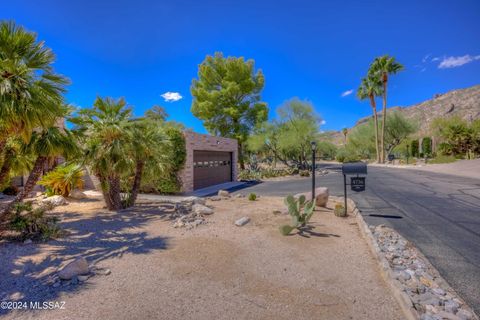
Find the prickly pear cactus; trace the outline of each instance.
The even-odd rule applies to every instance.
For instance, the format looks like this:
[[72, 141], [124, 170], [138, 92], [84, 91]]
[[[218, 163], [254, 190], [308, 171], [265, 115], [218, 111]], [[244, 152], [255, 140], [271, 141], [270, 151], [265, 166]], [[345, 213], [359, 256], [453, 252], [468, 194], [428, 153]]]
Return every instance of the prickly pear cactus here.
[[284, 225], [280, 227], [280, 231], [283, 235], [287, 235], [296, 228], [304, 227], [309, 221], [313, 214], [315, 206], [315, 201], [306, 201], [306, 196], [302, 195], [296, 200], [292, 195], [288, 195], [284, 201], [292, 218], [292, 226], [288, 225]]

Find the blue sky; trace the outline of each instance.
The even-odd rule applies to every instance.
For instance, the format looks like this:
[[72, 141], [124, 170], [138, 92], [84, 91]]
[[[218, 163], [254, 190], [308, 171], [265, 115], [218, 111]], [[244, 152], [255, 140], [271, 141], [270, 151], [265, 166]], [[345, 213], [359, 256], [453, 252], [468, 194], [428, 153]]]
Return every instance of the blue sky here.
[[[341, 95], [355, 89], [375, 56], [389, 54], [405, 65], [406, 70], [391, 79], [389, 94], [389, 106], [413, 104], [430, 98], [436, 93], [480, 84], [480, 1], [386, 1], [265, 1], [208, 1], [89, 0], [79, 1], [14, 1], [0, 0], [0, 19], [13, 20], [38, 34], [57, 54], [56, 70], [68, 76], [72, 82], [67, 95], [67, 101], [81, 107], [90, 107], [97, 95], [119, 97], [123, 96], [134, 106], [137, 116], [156, 103], [164, 106], [172, 119], [181, 122], [199, 132], [205, 132], [201, 122], [190, 113], [191, 100], [190, 89], [191, 79], [197, 76], [197, 68], [207, 54], [222, 51], [226, 55], [241, 56], [254, 59], [266, 76], [266, 84], [262, 96], [269, 105], [271, 118], [275, 116], [275, 109], [284, 101], [292, 97], [310, 100], [324, 120], [323, 130], [337, 129], [354, 124], [357, 119], [372, 113], [368, 103], [357, 101], [355, 94]], [[161, 95], [167, 92], [179, 93], [183, 99], [167, 103]], [[174, 94], [169, 97], [179, 98]]]

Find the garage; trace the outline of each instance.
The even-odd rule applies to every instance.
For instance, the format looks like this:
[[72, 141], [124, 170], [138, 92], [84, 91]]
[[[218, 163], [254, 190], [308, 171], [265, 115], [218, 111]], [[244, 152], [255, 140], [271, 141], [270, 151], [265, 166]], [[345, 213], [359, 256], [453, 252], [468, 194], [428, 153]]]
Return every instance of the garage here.
[[208, 151], [194, 150], [193, 155], [193, 189], [195, 190], [218, 184], [232, 181], [232, 152]]

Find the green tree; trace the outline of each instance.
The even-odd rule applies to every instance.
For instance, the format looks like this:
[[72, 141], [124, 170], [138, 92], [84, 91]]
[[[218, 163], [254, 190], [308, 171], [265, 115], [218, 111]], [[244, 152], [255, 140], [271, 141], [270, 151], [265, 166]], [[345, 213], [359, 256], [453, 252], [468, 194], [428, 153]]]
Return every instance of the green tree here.
[[36, 158], [32, 169], [25, 184], [23, 189], [7, 207], [3, 213], [9, 212], [13, 208], [15, 204], [21, 202], [33, 189], [43, 174], [45, 166], [52, 161], [55, 157], [62, 156], [68, 159], [70, 157], [75, 156], [78, 151], [78, 148], [74, 138], [68, 130], [53, 127], [43, 130], [34, 132], [28, 144], [23, 147], [36, 155]]
[[193, 79], [191, 89], [193, 100], [191, 111], [198, 118], [202, 120], [206, 129], [213, 134], [238, 139], [240, 168], [244, 169], [243, 148], [246, 141], [253, 128], [266, 121], [268, 114], [267, 104], [261, 101], [260, 94], [264, 86], [264, 77], [261, 70], [255, 71], [253, 59], [245, 61], [243, 57], [224, 57], [222, 53], [217, 53], [213, 56], [208, 56], [199, 66], [198, 79]]
[[376, 161], [380, 162], [379, 144], [378, 123], [378, 118], [376, 104], [376, 97], [382, 95], [382, 84], [378, 77], [368, 77], [363, 78], [360, 86], [357, 91], [357, 97], [361, 100], [369, 99], [371, 107], [372, 107], [374, 123], [375, 133], [375, 139]]
[[277, 119], [270, 123], [262, 125], [249, 140], [249, 147], [255, 152], [268, 150], [273, 155], [275, 160], [279, 160], [289, 167], [297, 167], [303, 169], [308, 167], [308, 161], [311, 147], [310, 142], [318, 140], [318, 133], [321, 119], [314, 111], [313, 105], [309, 102], [294, 98], [287, 101], [277, 109]]
[[109, 210], [119, 210], [123, 208], [121, 196], [121, 179], [128, 175], [133, 165], [133, 160], [129, 155], [131, 151], [132, 135], [130, 130], [132, 111], [123, 98], [118, 99], [97, 97], [92, 108], [79, 110], [77, 116], [69, 120], [77, 126], [73, 129], [78, 137], [84, 150], [84, 161], [91, 168], [94, 175], [99, 179], [105, 202]]
[[35, 128], [50, 128], [58, 118], [62, 117], [65, 113], [63, 106], [63, 96], [68, 80], [54, 71], [52, 65], [55, 60], [55, 55], [49, 48], [45, 46], [43, 41], [37, 41], [37, 36], [12, 22], [0, 22], [0, 158], [0, 164], [4, 162], [5, 156], [4, 152], [7, 141], [10, 137], [21, 136], [27, 144]]
[[383, 85], [383, 93], [382, 91], [383, 98], [382, 121], [381, 137], [380, 144], [380, 162], [383, 163], [385, 159], [385, 134], [387, 119], [387, 85], [389, 80], [389, 76], [403, 70], [405, 68], [401, 64], [396, 61], [394, 57], [386, 55], [379, 57], [375, 58], [369, 69], [368, 76], [379, 79]]
[[480, 152], [480, 120], [477, 120], [470, 123], [457, 116], [454, 117], [433, 119], [432, 128], [436, 136], [439, 136], [441, 140], [443, 140], [442, 148], [445, 153], [455, 155], [467, 155], [473, 152]]

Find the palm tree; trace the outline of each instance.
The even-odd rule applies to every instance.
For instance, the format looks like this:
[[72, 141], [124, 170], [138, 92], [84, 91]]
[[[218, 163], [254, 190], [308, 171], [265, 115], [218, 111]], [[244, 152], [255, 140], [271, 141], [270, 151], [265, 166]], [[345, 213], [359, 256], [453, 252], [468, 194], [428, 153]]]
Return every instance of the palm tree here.
[[85, 163], [91, 167], [92, 171], [99, 180], [106, 205], [109, 210], [119, 210], [123, 208], [121, 196], [121, 179], [129, 171], [132, 166], [133, 160], [127, 155], [131, 149], [132, 136], [130, 132], [132, 111], [127, 105], [123, 98], [118, 99], [97, 97], [95, 101], [92, 109], [83, 109], [78, 112], [78, 116], [71, 118], [70, 121], [76, 125], [74, 132], [78, 135], [83, 147], [85, 150]]
[[363, 78], [360, 86], [357, 91], [357, 97], [361, 100], [369, 99], [372, 108], [374, 120], [375, 132], [376, 161], [380, 162], [379, 144], [378, 123], [378, 118], [376, 106], [376, 97], [382, 95], [382, 84], [377, 77], [368, 77]]
[[43, 174], [45, 168], [54, 158], [62, 155], [66, 157], [73, 156], [78, 150], [75, 141], [69, 131], [55, 127], [51, 127], [41, 131], [33, 133], [29, 143], [24, 145], [25, 153], [30, 152], [36, 155], [33, 167], [30, 173], [22, 191], [18, 193], [14, 200], [9, 204], [3, 213], [9, 212], [15, 204], [21, 202], [33, 189]]
[[7, 139], [12, 136], [21, 136], [27, 144], [34, 128], [47, 128], [53, 125], [56, 120], [65, 114], [63, 107], [63, 94], [68, 81], [64, 76], [55, 73], [52, 67], [55, 57], [52, 51], [41, 42], [37, 41], [36, 34], [27, 31], [13, 22], [0, 22], [0, 156], [4, 155]]
[[369, 71], [369, 76], [376, 77], [382, 82], [383, 86], [383, 98], [382, 121], [381, 146], [381, 153], [380, 158], [382, 164], [385, 158], [385, 129], [387, 117], [387, 84], [389, 79], [389, 75], [394, 74], [404, 69], [403, 65], [397, 62], [394, 57], [386, 55], [376, 58], [371, 65]]
[[347, 138], [348, 130], [347, 128], [343, 128], [342, 131], [343, 136], [344, 134], [344, 145], [348, 144], [347, 143]]

